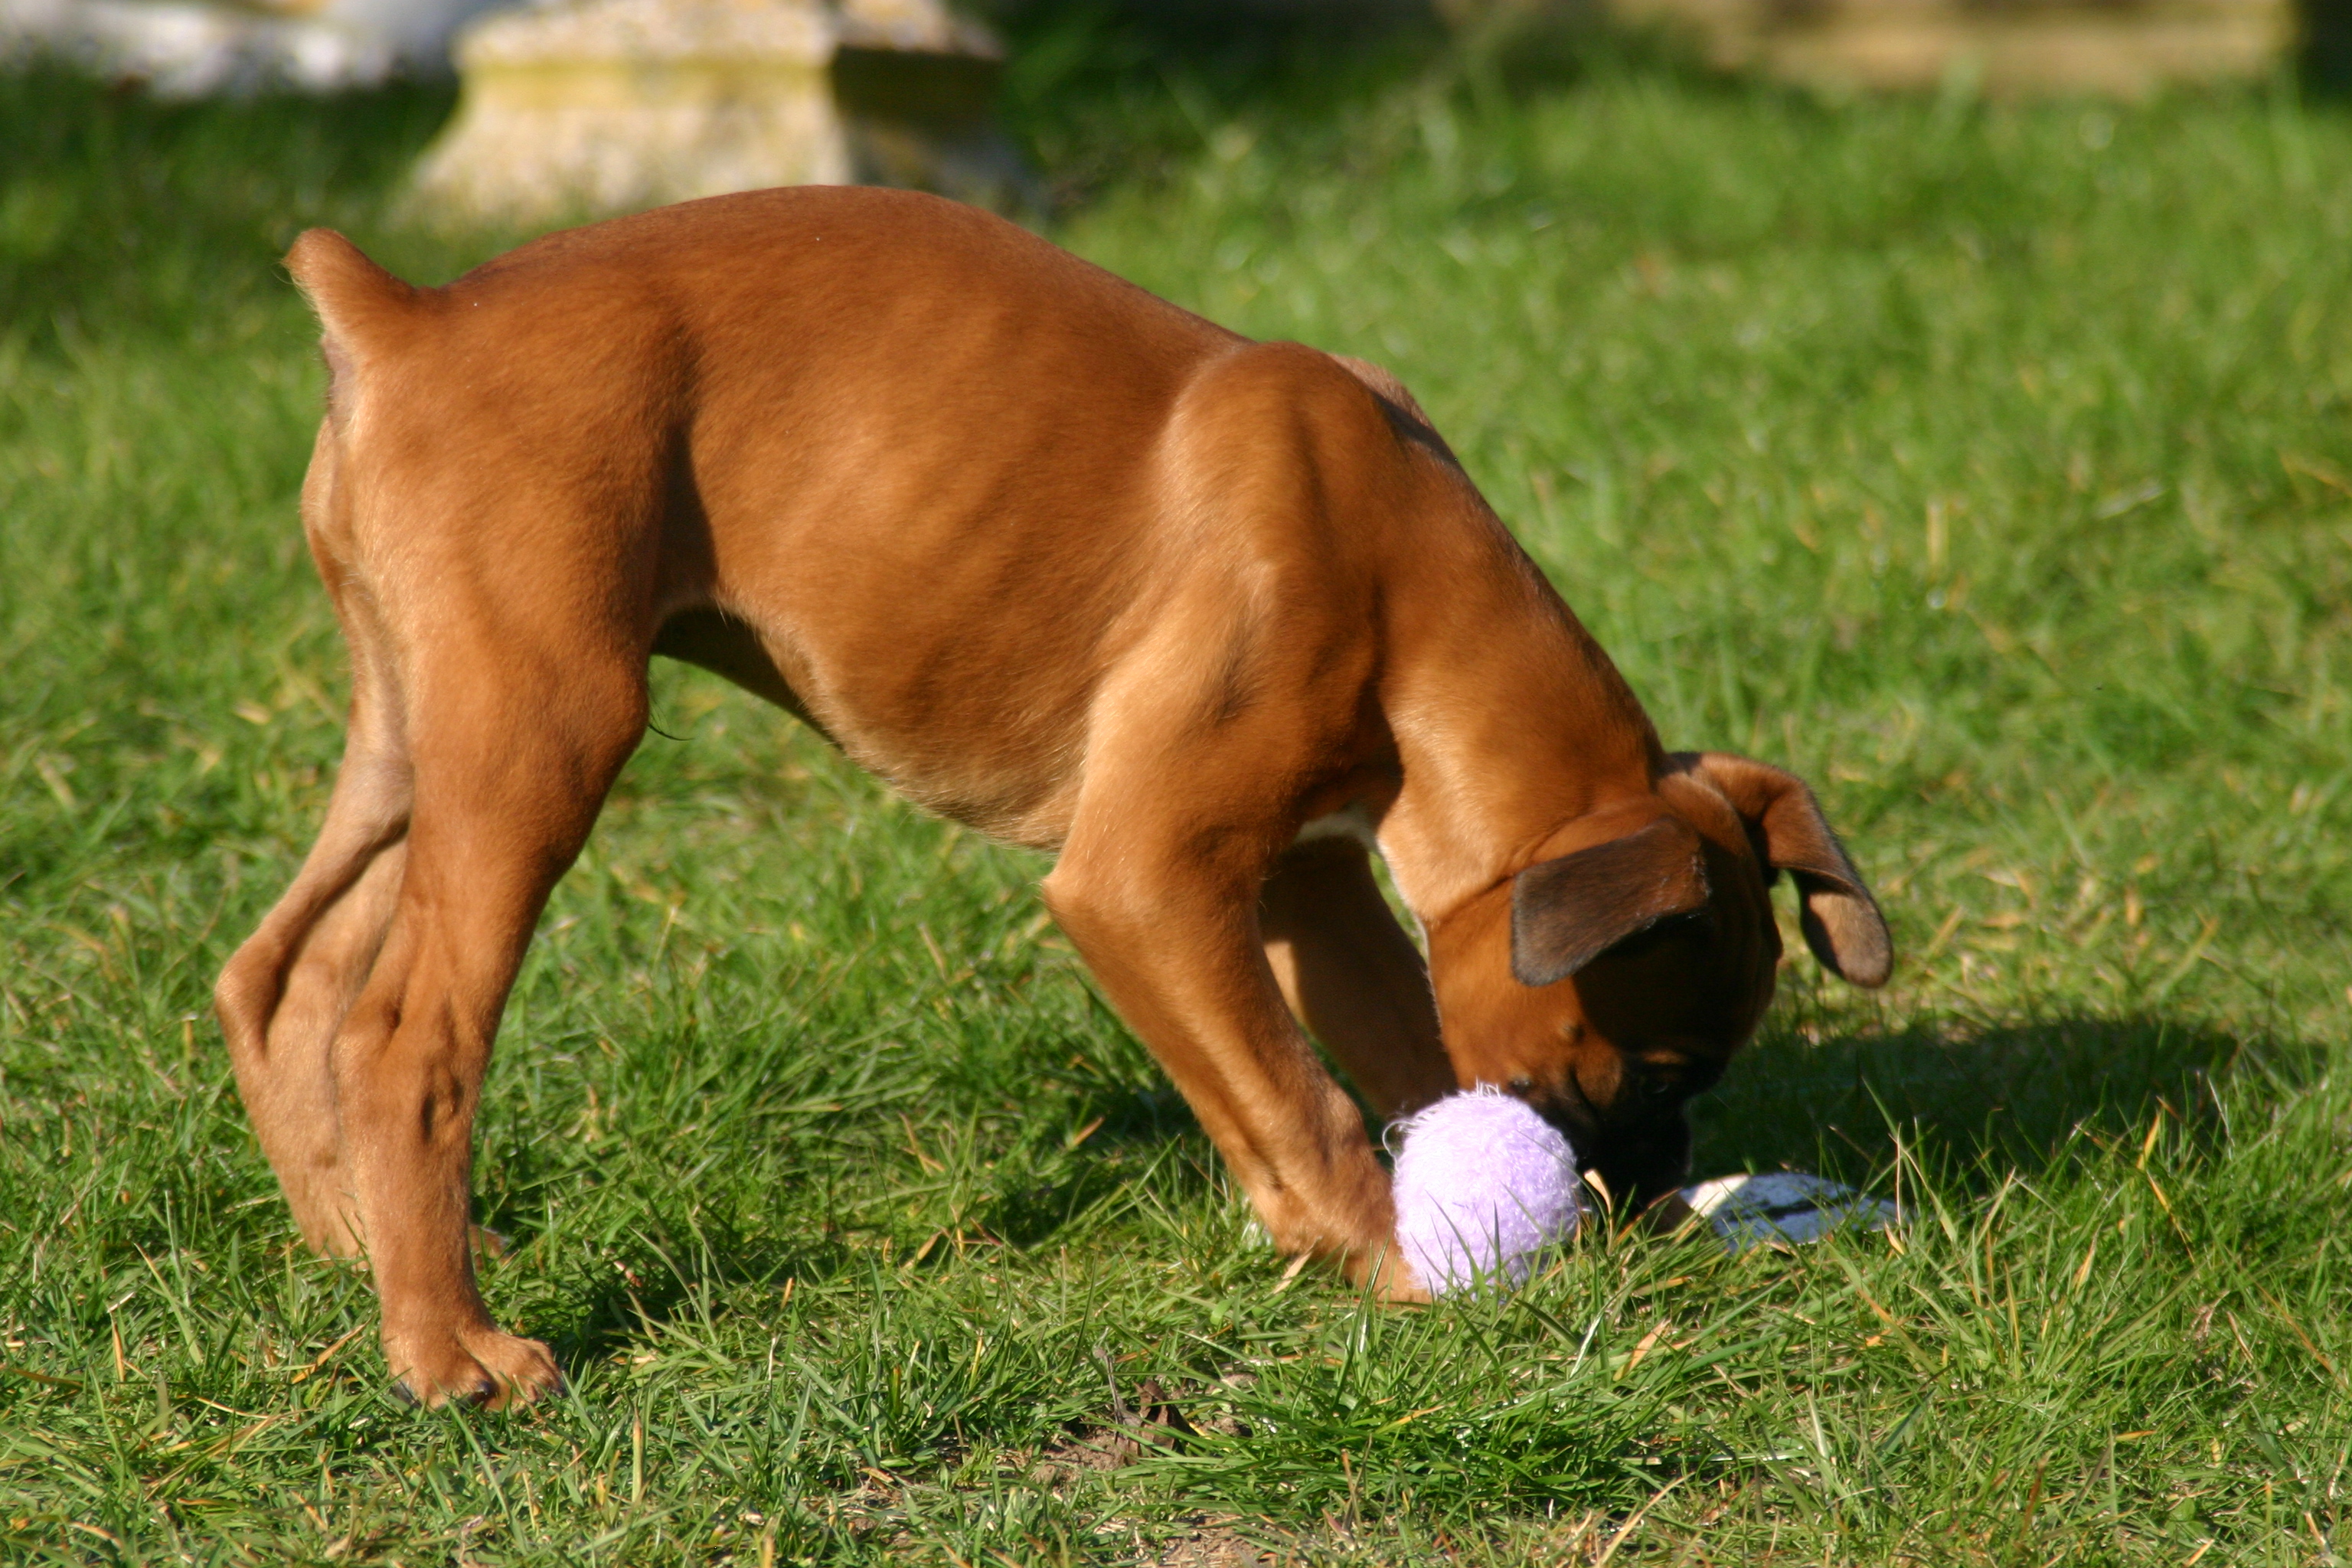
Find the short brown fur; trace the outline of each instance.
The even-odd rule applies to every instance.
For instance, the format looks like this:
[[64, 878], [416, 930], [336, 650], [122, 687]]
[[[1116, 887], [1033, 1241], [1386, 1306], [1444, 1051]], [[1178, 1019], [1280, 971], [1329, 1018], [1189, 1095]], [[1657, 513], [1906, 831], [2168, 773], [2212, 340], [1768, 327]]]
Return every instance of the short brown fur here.
[[[309, 540], [352, 652], [349, 747], [322, 832], [292, 887], [223, 973], [217, 1005], [255, 1128], [310, 1243], [373, 1264], [391, 1370], [420, 1399], [528, 1400], [561, 1384], [546, 1347], [498, 1331], [476, 1289], [467, 1223], [471, 1127], [493, 1034], [536, 920], [644, 729], [650, 654], [699, 662], [791, 710], [917, 802], [1055, 860], [1043, 894], [1122, 1016], [1165, 1064], [1283, 1250], [1328, 1256], [1397, 1300], [1423, 1293], [1391, 1252], [1390, 1185], [1353, 1102], [1316, 1059], [1302, 1018], [1386, 1116], [1481, 1080], [1507, 1085], [1564, 1125], [1602, 1180], [1637, 1203], [1668, 1193], [1682, 1173], [1681, 1104], [1751, 1031], [1769, 997], [1779, 943], [1764, 888], [1772, 864], [1797, 869], [1816, 950], [1862, 984], [1885, 979], [1885, 927], [1803, 785], [1757, 763], [1665, 753], [1620, 675], [1484, 503], [1401, 385], [1374, 367], [1225, 332], [985, 214], [906, 193], [809, 187], [703, 201], [543, 238], [440, 289], [412, 289], [330, 232], [305, 234], [288, 260], [323, 321], [332, 389], [301, 505]], [[1435, 986], [1371, 878], [1360, 837], [1373, 836], [1427, 938]]]

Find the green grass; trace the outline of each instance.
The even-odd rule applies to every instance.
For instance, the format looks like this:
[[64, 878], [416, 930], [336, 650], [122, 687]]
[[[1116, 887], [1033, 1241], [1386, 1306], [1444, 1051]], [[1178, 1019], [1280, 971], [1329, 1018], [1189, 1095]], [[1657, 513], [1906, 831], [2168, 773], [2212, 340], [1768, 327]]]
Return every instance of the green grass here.
[[[1037, 861], [899, 805], [786, 721], [699, 674], [657, 670], [656, 723], [547, 918], [507, 1021], [482, 1119], [478, 1210], [515, 1245], [485, 1276], [495, 1311], [555, 1343], [573, 1392], [519, 1417], [406, 1412], [387, 1398], [364, 1279], [301, 1253], [241, 1115], [205, 1005], [211, 974], [287, 880], [318, 821], [340, 743], [341, 654], [293, 516], [320, 382], [306, 319], [273, 259], [302, 225], [334, 222], [415, 276], [448, 277], [482, 249], [392, 227], [388, 195], [446, 97], [171, 110], [55, 78], [0, 80], [0, 1561], [98, 1563], [1202, 1562], [1244, 1540], [1299, 1562], [2320, 1564], [2352, 1552], [2352, 1265], [2336, 1217], [2352, 1197], [2345, 926], [2352, 906], [2352, 119], [2280, 89], [2120, 108], [1912, 100], [1831, 105], [1637, 67], [1557, 81], [1367, 62], [1307, 90], [1279, 69], [1154, 73], [1147, 58], [1118, 69], [1039, 65], [1016, 101], [1049, 174], [1086, 195], [1052, 226], [1063, 242], [1221, 321], [1383, 360], [1413, 385], [1488, 494], [1620, 660], [1672, 743], [1746, 749], [1810, 775], [1885, 902], [1904, 963], [1881, 997], [1824, 986], [1801, 956], [1759, 1041], [1698, 1109], [1702, 1173], [1794, 1163], [1903, 1193], [1908, 1232], [1739, 1258], [1597, 1236], [1515, 1299], [1385, 1312], [1263, 1253], [1193, 1122], [1041, 918]], [[1135, 1464], [1097, 1464], [1118, 1410], [1172, 1402], [1196, 1430]]]

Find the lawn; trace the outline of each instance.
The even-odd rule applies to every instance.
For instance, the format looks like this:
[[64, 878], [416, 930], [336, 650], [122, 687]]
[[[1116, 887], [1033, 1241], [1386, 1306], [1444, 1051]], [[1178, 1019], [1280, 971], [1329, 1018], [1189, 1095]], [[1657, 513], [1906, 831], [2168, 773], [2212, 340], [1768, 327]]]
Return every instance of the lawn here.
[[398, 226], [397, 177], [449, 106], [443, 93], [179, 110], [53, 76], [0, 80], [0, 1562], [635, 1563], [1384, 1563], [2326, 1564], [2351, 1555], [2352, 1027], [2352, 111], [2278, 88], [2126, 107], [1925, 99], [1830, 104], [1633, 60], [1576, 71], [1368, 57], [1339, 67], [1167, 65], [1116, 38], [1055, 33], [1024, 58], [1011, 111], [1066, 202], [1047, 230], [1076, 250], [1238, 330], [1374, 357], [1402, 374], [1678, 745], [1743, 749], [1812, 779], [1897, 931], [1897, 979], [1875, 997], [1826, 984], [1799, 945], [1762, 1035], [1696, 1110], [1701, 1174], [1794, 1164], [1902, 1195], [1907, 1228], [1744, 1256], [1595, 1233], [1513, 1298], [1383, 1310], [1264, 1251], [1191, 1117], [1058, 940], [1033, 890], [1045, 867], [904, 806], [787, 720], [701, 673], [657, 669], [655, 722], [580, 864], [558, 889], [508, 1016], [481, 1120], [478, 1215], [512, 1242], [484, 1279], [495, 1312], [554, 1343], [572, 1390], [522, 1415], [411, 1412], [388, 1398], [364, 1278], [302, 1252], [239, 1110], [206, 1002], [212, 975], [289, 877], [319, 819], [340, 746], [342, 656], [293, 514], [321, 384], [307, 317], [274, 260], [302, 226], [333, 223], [419, 279], [447, 279], [490, 247]]

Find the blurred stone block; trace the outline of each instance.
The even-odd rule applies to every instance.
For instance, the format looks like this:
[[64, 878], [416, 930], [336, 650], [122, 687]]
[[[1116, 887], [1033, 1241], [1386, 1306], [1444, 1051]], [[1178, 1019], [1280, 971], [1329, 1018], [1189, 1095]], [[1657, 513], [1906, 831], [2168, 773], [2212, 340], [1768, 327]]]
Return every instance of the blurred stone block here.
[[1002, 52], [989, 33], [929, 0], [573, 0], [489, 16], [467, 27], [455, 46], [463, 90], [458, 113], [417, 169], [412, 200], [423, 214], [445, 221], [531, 225], [629, 211], [694, 197], [790, 184], [879, 183], [923, 188], [998, 207], [1018, 204], [1028, 189], [1025, 173], [992, 117]]
[[1711, 63], [1832, 90], [1932, 87], [1956, 82], [1996, 95], [2084, 93], [2135, 99], [2150, 96], [2167, 86], [2262, 79], [2293, 58], [2300, 37], [2294, 0], [1606, 0], [1617, 20], [1689, 35]]

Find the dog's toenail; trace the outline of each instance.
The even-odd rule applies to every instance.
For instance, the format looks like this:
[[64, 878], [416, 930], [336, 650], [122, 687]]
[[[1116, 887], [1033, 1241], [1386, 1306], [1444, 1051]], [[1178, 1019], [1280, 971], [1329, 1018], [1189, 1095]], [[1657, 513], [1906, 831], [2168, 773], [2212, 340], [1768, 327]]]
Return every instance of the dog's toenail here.
[[394, 1399], [404, 1405], [412, 1408], [418, 1407], [422, 1403], [405, 1380], [396, 1379], [392, 1384], [389, 1392]]

